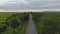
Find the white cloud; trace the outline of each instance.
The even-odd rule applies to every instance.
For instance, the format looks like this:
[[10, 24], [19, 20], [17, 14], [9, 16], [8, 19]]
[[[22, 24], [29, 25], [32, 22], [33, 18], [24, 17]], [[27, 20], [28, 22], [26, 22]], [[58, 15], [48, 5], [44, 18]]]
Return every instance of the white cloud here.
[[10, 1], [6, 2], [8, 3], [18, 3], [23, 1], [20, 0], [12, 0]]
[[54, 0], [39, 0], [42, 1], [49, 1], [47, 2], [56, 1]]
[[38, 1], [36, 0], [30, 0], [33, 1]]
[[0, 0], [0, 6], [8, 3], [20, 3], [25, 4], [30, 3], [26, 0]]
[[39, 6], [41, 7], [47, 7], [54, 6], [58, 6], [60, 4], [56, 3], [51, 3], [43, 5]]
[[0, 0], [0, 5], [2, 5], [6, 3], [6, 2], [10, 0]]
[[23, 4], [28, 4], [29, 2], [30, 1], [24, 0], [23, 0]]

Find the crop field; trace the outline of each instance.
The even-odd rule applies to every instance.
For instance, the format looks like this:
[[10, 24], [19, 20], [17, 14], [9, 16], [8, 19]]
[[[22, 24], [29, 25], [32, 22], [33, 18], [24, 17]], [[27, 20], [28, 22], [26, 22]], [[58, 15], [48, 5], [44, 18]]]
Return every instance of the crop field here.
[[[24, 34], [25, 33], [27, 21], [25, 21], [25, 17], [29, 14], [27, 13], [14, 13], [10, 12], [12, 13], [8, 12], [4, 13], [6, 12], [0, 12], [0, 34]], [[16, 20], [16, 21], [15, 22], [15, 20]]]
[[0, 26], [4, 24], [3, 23], [6, 19], [8, 17], [12, 15], [12, 13], [8, 13], [0, 12]]
[[37, 31], [37, 34], [60, 34], [60, 12], [45, 12], [37, 13], [39, 12], [35, 13], [32, 13], [32, 17]]

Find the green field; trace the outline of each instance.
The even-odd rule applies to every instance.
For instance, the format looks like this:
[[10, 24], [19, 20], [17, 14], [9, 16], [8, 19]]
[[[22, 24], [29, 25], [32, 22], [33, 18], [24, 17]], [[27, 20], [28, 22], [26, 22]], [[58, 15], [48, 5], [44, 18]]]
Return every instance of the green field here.
[[44, 12], [40, 13], [36, 12], [38, 13], [32, 13], [32, 17], [36, 28], [38, 34], [60, 34], [60, 12]]
[[[4, 26], [5, 24], [6, 19], [14, 14], [19, 14], [15, 17], [19, 22], [20, 20], [20, 25], [15, 29], [16, 33], [14, 34], [25, 34], [26, 27], [27, 21], [24, 20], [25, 16], [29, 14], [27, 13], [18, 13], [6, 12], [0, 12], [0, 27]], [[13, 29], [10, 27], [12, 26], [8, 26], [6, 30], [1, 33], [2, 34], [13, 34]], [[19, 21], [18, 19], [19, 17]], [[8, 19], [7, 21], [9, 21]], [[11, 17], [11, 19], [12, 19], [12, 18]]]
[[0, 27], [6, 19], [8, 17], [12, 15], [14, 13], [10, 13], [0, 12]]

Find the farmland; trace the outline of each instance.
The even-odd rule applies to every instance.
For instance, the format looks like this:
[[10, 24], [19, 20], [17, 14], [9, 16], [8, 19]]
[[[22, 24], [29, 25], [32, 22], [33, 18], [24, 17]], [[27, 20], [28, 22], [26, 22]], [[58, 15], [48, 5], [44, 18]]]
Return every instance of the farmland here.
[[4, 23], [1, 23], [5, 21], [7, 17], [11, 16], [13, 13], [8, 13], [0, 12], [0, 26]]
[[32, 17], [37, 31], [37, 34], [60, 34], [60, 12], [40, 12], [42, 13], [35, 12], [37, 13], [32, 13]]

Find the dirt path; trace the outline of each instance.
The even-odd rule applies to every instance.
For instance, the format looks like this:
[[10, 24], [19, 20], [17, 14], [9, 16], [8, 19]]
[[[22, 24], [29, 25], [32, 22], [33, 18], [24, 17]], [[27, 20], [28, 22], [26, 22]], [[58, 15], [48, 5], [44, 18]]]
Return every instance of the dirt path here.
[[31, 14], [29, 14], [29, 22], [27, 26], [26, 33], [27, 34], [37, 34], [34, 24], [32, 18]]

